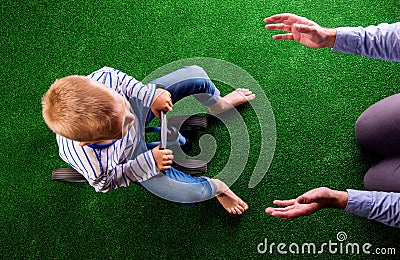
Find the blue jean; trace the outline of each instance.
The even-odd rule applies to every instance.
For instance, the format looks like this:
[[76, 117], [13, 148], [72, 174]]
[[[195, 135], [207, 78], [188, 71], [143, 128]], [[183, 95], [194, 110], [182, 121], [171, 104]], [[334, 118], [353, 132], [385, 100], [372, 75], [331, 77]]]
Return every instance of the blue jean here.
[[[193, 203], [207, 200], [214, 197], [217, 191], [217, 187], [215, 183], [207, 177], [194, 177], [172, 168], [141, 183], [144, 188], [156, 195], [165, 199], [182, 203]], [[150, 83], [163, 85], [167, 91], [171, 93], [173, 103], [193, 94], [197, 100], [206, 106], [210, 106], [216, 103], [220, 97], [220, 92], [211, 81], [206, 73], [201, 67], [194, 66], [185, 67], [155, 80]], [[149, 109], [146, 116], [142, 118], [145, 127], [154, 118], [154, 114]], [[196, 95], [194, 94], [206, 94], [204, 95]]]

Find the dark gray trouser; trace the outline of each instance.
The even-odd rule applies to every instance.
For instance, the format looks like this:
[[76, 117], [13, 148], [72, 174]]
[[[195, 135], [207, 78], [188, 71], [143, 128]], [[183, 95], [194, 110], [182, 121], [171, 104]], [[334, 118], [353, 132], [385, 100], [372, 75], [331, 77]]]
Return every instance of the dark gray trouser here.
[[357, 139], [361, 146], [372, 152], [387, 157], [369, 169], [364, 178], [364, 185], [367, 190], [394, 192], [400, 192], [400, 93], [386, 98], [369, 107], [366, 111], [364, 111], [356, 122], [355, 133]]

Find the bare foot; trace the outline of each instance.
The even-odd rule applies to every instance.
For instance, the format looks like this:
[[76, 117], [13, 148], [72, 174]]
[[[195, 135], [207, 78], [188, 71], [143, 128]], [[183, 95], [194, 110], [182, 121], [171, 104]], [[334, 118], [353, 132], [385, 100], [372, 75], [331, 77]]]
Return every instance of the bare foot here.
[[255, 94], [254, 94], [248, 89], [239, 88], [234, 91], [223, 97], [214, 105], [209, 108], [209, 110], [210, 114], [215, 115], [219, 114], [228, 110], [234, 107], [242, 104], [254, 99], [255, 98]]
[[233, 214], [237, 214], [239, 215], [243, 213], [248, 209], [248, 205], [243, 201], [235, 194], [228, 188], [224, 192], [219, 195], [216, 196], [222, 206], [226, 209], [228, 213]]
[[227, 103], [234, 107], [254, 99], [255, 98], [255, 94], [254, 94], [248, 89], [239, 88], [234, 91], [223, 97], [222, 99]]

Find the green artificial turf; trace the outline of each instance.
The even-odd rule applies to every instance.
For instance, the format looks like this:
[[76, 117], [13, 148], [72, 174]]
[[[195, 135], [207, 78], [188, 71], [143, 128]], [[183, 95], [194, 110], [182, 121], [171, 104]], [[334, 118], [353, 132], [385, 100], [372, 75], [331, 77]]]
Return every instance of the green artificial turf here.
[[[400, 64], [333, 52], [328, 49], [312, 50], [294, 42], [273, 41], [271, 37], [274, 33], [265, 31], [263, 18], [276, 13], [290, 12], [305, 16], [327, 27], [367, 25], [399, 21], [399, 6], [397, 0], [358, 0], [314, 1], [308, 0], [220, 1], [140, 1], [136, 0], [112, 1], [54, 1], [16, 1], [2, 0], [0, 4], [1, 36], [0, 40], [1, 60], [0, 95], [2, 104], [0, 133], [0, 259], [107, 259], [190, 259], [217, 259], [284, 258], [275, 249], [273, 254], [259, 254], [256, 247], [266, 239], [271, 243], [317, 243], [337, 242], [337, 234], [342, 231], [347, 234], [347, 242], [363, 244], [370, 243], [373, 247], [394, 247], [400, 255], [400, 233], [395, 229], [333, 209], [323, 210], [309, 217], [286, 221], [266, 215], [263, 210], [275, 199], [293, 198], [312, 188], [326, 186], [341, 190], [348, 188], [363, 189], [363, 174], [377, 159], [361, 150], [354, 138], [354, 124], [360, 114], [369, 106], [383, 98], [399, 92], [400, 81], [399, 72]], [[212, 58], [232, 63], [250, 74], [263, 90], [272, 108], [276, 125], [276, 148], [270, 167], [265, 166], [266, 176], [253, 188], [249, 188], [249, 181], [258, 161], [261, 139], [256, 110], [249, 103], [239, 109], [248, 128], [250, 140], [248, 161], [235, 163], [244, 164], [245, 170], [231, 188], [249, 204], [250, 208], [243, 216], [231, 216], [214, 200], [190, 206], [165, 201], [136, 186], [100, 194], [86, 184], [55, 183], [51, 181], [52, 168], [66, 166], [58, 156], [55, 136], [42, 121], [40, 99], [54, 79], [73, 74], [86, 75], [104, 66], [117, 68], [141, 80], [162, 66], [179, 60], [197, 57]], [[209, 164], [209, 176], [213, 176], [224, 167], [230, 155], [230, 137], [223, 123], [213, 119], [207, 133], [213, 136], [218, 146], [215, 156]], [[348, 256], [339, 253], [331, 254], [326, 251], [322, 256], [309, 255], [305, 256], [341, 259]], [[222, 82], [215, 83], [225, 95], [231, 88]], [[364, 259], [372, 256], [352, 255]]]

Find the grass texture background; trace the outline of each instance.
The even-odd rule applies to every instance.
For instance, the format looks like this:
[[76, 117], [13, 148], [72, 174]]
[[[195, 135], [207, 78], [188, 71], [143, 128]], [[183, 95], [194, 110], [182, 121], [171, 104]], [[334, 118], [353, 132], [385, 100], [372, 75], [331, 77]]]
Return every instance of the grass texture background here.
[[[1, 0], [0, 5], [1, 35], [0, 41], [1, 59], [0, 95], [2, 104], [0, 134], [0, 259], [56, 259], [217, 259], [284, 258], [294, 255], [258, 254], [256, 246], [267, 238], [270, 243], [322, 243], [336, 240], [337, 232], [347, 232], [347, 242], [363, 244], [370, 243], [375, 247], [394, 247], [400, 255], [398, 230], [336, 210], [326, 209], [311, 216], [288, 221], [277, 219], [265, 214], [264, 210], [273, 200], [294, 198], [310, 189], [325, 186], [341, 190], [348, 188], [363, 189], [363, 174], [377, 159], [359, 149], [354, 137], [354, 124], [360, 114], [369, 106], [383, 98], [400, 92], [400, 64], [333, 52], [328, 49], [312, 50], [294, 42], [272, 40], [273, 32], [265, 32], [263, 18], [276, 13], [291, 12], [307, 17], [327, 27], [350, 26], [363, 26], [399, 20], [399, 3], [395, 0], [337, 0], [333, 1], [289, 0], [154, 1], [120, 0], [13, 1]], [[120, 69], [140, 80], [161, 66], [182, 59], [195, 57], [210, 57], [233, 63], [248, 72], [261, 85], [273, 108], [277, 127], [277, 145], [272, 164], [262, 182], [250, 190], [247, 185], [258, 156], [259, 135], [253, 123], [254, 113], [250, 106], [244, 106], [241, 112], [249, 128], [251, 139], [251, 156], [246, 165], [246, 170], [231, 188], [248, 203], [251, 208], [242, 216], [231, 216], [224, 211], [215, 199], [192, 207], [163, 200], [136, 186], [100, 194], [86, 184], [55, 183], [51, 181], [51, 169], [66, 166], [58, 156], [55, 136], [42, 121], [40, 100], [54, 79], [73, 74], [86, 75], [104, 66]], [[229, 141], [222, 125], [217, 124], [209, 130], [219, 142], [218, 152], [209, 165], [210, 173], [218, 171], [229, 154]], [[345, 256], [326, 252], [322, 256], [327, 259]], [[229, 89], [217, 82], [218, 86], [225, 95]], [[372, 256], [352, 255], [364, 259]]]

